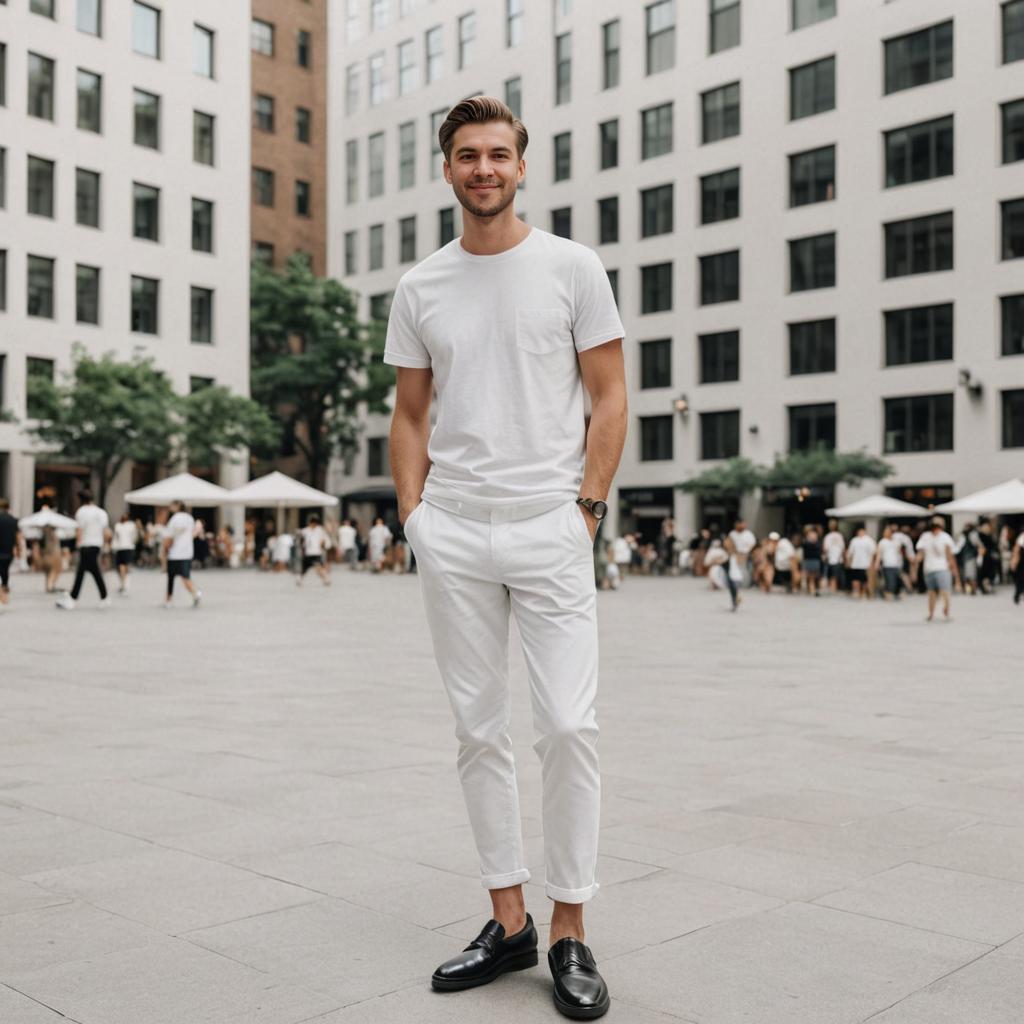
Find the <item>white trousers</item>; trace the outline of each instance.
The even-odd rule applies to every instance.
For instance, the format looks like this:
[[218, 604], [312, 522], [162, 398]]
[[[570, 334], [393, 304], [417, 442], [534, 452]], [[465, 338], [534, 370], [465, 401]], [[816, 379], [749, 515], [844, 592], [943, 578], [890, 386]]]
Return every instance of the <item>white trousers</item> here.
[[508, 887], [531, 879], [523, 859], [520, 815], [513, 749], [509, 734], [510, 694], [508, 671], [509, 614], [514, 614], [522, 641], [531, 692], [536, 751], [541, 761], [547, 896], [560, 902], [581, 903], [594, 896], [600, 801], [595, 704], [598, 678], [598, 638], [592, 544], [582, 510], [570, 499], [548, 512], [509, 522], [497, 511], [488, 522], [466, 517], [424, 501], [413, 510], [404, 527], [415, 554], [435, 656], [455, 718], [459, 748], [457, 766], [481, 864], [482, 884], [488, 889]]

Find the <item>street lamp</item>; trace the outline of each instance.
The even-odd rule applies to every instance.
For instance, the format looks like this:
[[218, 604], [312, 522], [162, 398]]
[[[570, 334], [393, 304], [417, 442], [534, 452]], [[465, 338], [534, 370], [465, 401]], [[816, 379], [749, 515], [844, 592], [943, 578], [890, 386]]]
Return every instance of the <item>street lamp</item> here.
[[679, 413], [680, 417], [685, 420], [688, 416], [690, 408], [686, 394], [684, 393], [674, 400], [673, 405], [675, 411]]

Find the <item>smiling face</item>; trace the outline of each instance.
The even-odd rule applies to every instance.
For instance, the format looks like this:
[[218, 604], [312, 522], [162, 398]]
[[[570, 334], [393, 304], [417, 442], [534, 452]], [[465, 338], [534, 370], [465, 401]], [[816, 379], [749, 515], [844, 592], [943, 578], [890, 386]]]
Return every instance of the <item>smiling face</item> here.
[[512, 126], [504, 122], [469, 123], [460, 127], [453, 136], [450, 162], [445, 160], [444, 173], [463, 209], [476, 217], [487, 218], [496, 216], [512, 204], [515, 198], [518, 183], [525, 177], [525, 161], [518, 158], [516, 147], [516, 135]]

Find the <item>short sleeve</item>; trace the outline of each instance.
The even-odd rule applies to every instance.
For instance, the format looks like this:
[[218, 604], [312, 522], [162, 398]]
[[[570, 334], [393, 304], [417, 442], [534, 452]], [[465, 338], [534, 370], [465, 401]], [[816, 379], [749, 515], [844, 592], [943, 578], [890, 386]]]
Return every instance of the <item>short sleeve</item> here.
[[416, 318], [413, 311], [408, 288], [403, 280], [398, 284], [391, 303], [386, 336], [385, 349], [383, 361], [387, 364], [398, 366], [416, 368], [429, 368], [431, 364], [430, 354], [419, 337]]
[[576, 351], [581, 352], [624, 336], [624, 330], [607, 274], [598, 256], [592, 250], [586, 249], [584, 255], [576, 264], [573, 283], [573, 317], [572, 330]]

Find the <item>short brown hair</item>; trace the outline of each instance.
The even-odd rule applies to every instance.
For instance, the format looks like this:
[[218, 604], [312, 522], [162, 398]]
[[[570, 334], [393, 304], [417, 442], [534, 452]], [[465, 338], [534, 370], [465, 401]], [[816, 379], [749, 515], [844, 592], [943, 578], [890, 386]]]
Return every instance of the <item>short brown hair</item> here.
[[450, 109], [438, 132], [438, 141], [446, 160], [450, 161], [453, 138], [458, 128], [464, 125], [474, 123], [504, 122], [512, 126], [515, 132], [518, 158], [522, 159], [528, 144], [528, 134], [525, 125], [516, 117], [505, 103], [495, 97], [479, 95], [463, 100]]

